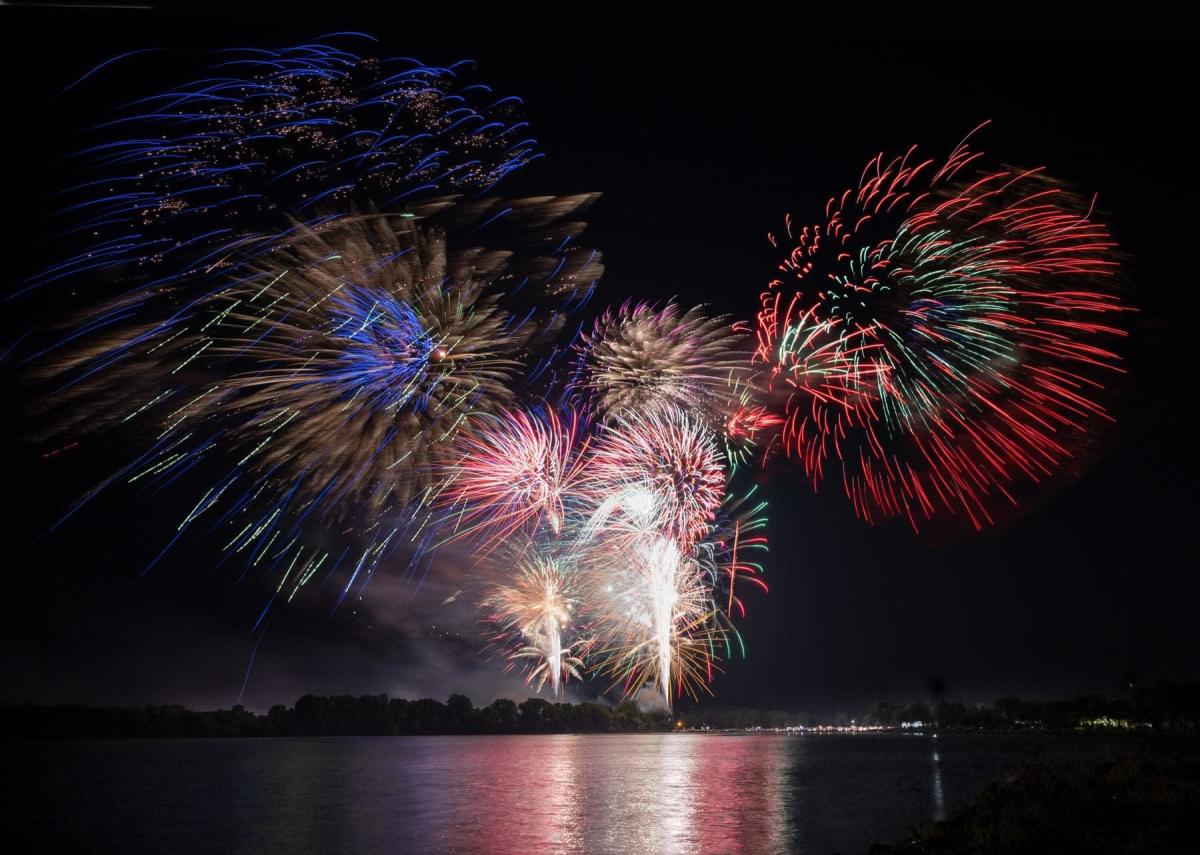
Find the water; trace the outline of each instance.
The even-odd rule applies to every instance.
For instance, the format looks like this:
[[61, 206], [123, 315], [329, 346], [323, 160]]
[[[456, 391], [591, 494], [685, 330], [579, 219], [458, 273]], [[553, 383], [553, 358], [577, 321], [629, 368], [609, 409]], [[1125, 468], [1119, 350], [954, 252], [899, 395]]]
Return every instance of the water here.
[[195, 853], [486, 853], [599, 852], [632, 853], [865, 853], [872, 842], [893, 842], [909, 828], [952, 811], [1007, 769], [1035, 760], [1094, 763], [1115, 753], [1108, 744], [1071, 737], [981, 736], [710, 734], [161, 740], [10, 743], [6, 751], [21, 787], [9, 831], [28, 836], [34, 851]]

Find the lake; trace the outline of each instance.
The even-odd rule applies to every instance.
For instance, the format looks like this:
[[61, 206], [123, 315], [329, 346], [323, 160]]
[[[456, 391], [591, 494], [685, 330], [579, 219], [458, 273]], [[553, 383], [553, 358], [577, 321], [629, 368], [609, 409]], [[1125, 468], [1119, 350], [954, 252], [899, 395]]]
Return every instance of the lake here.
[[864, 855], [872, 842], [893, 842], [911, 826], [947, 815], [1007, 770], [1035, 760], [1091, 764], [1116, 755], [1118, 744], [1085, 737], [1012, 735], [821, 735], [683, 733], [679, 734], [313, 738], [10, 742], [6, 754], [17, 763], [8, 779], [20, 787], [7, 832], [29, 837], [33, 851], [116, 853], [383, 853], [774, 853]]

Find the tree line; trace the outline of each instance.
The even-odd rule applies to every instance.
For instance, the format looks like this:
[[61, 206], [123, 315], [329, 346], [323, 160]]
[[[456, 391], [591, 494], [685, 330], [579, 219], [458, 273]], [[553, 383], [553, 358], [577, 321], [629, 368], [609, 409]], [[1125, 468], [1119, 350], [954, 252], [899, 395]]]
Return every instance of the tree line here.
[[1005, 698], [988, 705], [969, 705], [946, 700], [929, 703], [878, 702], [862, 715], [817, 716], [811, 713], [716, 706], [691, 706], [674, 716], [642, 711], [630, 700], [611, 707], [597, 703], [553, 703], [537, 697], [519, 703], [503, 698], [477, 709], [465, 695], [452, 694], [446, 702], [430, 699], [409, 700], [381, 695], [303, 696], [292, 706], [276, 705], [263, 715], [238, 706], [225, 710], [193, 711], [179, 705], [127, 707], [0, 705], [0, 726], [6, 736], [18, 738], [166, 738], [193, 737], [597, 733], [662, 732], [681, 724], [690, 729], [727, 729], [809, 727], [825, 724], [857, 724], [899, 727], [906, 723], [949, 730], [1075, 729], [1081, 727], [1152, 727], [1159, 730], [1193, 730], [1200, 726], [1200, 682], [1182, 684], [1159, 683], [1133, 687], [1125, 697], [1088, 696], [1050, 701]]
[[1082, 727], [1131, 727], [1146, 726], [1166, 730], [1195, 729], [1200, 723], [1200, 682], [1178, 684], [1160, 683], [1132, 686], [1124, 697], [1088, 695], [1069, 699], [1043, 701], [1011, 697], [999, 699], [990, 705], [969, 706], [962, 703], [943, 700], [930, 704], [901, 705], [878, 703], [869, 711], [868, 720], [881, 725], [896, 725], [906, 721], [932, 722], [945, 728], [992, 729], [1014, 729], [1031, 728], [1068, 729]]
[[989, 730], [1051, 729], [1064, 730], [1086, 727], [1129, 727], [1148, 726], [1162, 730], [1196, 729], [1200, 724], [1200, 682], [1174, 684], [1160, 683], [1133, 686], [1124, 697], [1092, 695], [1062, 700], [1033, 700], [1010, 697], [1000, 699], [991, 704], [971, 705], [947, 700], [913, 703], [876, 702], [866, 712], [823, 717], [803, 712], [726, 707], [698, 707], [681, 714], [690, 728], [726, 729], [808, 727], [824, 724], [846, 725], [851, 724], [901, 727], [906, 723], [944, 729]]
[[627, 701], [613, 707], [592, 703], [552, 703], [540, 698], [530, 698], [520, 703], [503, 698], [479, 709], [464, 695], [454, 694], [445, 703], [434, 699], [406, 700], [385, 695], [349, 696], [303, 696], [292, 706], [276, 705], [265, 714], [257, 714], [238, 705], [227, 710], [193, 711], [177, 704], [136, 707], [100, 707], [81, 705], [9, 705], [0, 707], [0, 727], [7, 736], [18, 738], [161, 738], [378, 735], [603, 733], [668, 731], [674, 723], [669, 716], [641, 711], [635, 703]]

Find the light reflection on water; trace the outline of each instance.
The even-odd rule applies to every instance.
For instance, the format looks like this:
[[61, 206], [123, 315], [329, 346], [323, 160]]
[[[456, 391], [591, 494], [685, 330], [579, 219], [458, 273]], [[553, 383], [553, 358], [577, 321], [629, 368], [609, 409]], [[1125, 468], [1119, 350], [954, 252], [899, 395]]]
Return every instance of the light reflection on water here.
[[916, 824], [943, 817], [1003, 769], [1034, 758], [1101, 760], [1096, 744], [1015, 736], [940, 738], [892, 736], [794, 736], [771, 734], [648, 734], [636, 735], [278, 739], [17, 743], [17, 767], [29, 772], [16, 830], [39, 842], [38, 851], [114, 852], [355, 853], [682, 853], [865, 852], [873, 841], [893, 842]]
[[944, 821], [946, 817], [944, 788], [941, 775], [940, 754], [935, 746], [932, 753], [933, 772], [932, 779], [932, 789], [934, 801], [934, 812], [933, 817], [934, 821]]
[[780, 738], [743, 738], [689, 735], [649, 736], [557, 736], [478, 740], [471, 764], [476, 773], [440, 789], [436, 807], [415, 808], [430, 820], [424, 832], [411, 840], [414, 847], [433, 836], [435, 851], [484, 852], [766, 853], [789, 850], [787, 774], [793, 752], [781, 749]]

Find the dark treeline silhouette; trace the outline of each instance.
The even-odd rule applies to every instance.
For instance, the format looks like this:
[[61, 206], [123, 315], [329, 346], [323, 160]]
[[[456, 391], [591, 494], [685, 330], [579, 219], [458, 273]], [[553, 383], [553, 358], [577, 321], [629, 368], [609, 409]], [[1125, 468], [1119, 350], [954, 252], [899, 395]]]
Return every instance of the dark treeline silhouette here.
[[942, 700], [932, 704], [900, 705], [880, 702], [874, 705], [865, 718], [869, 723], [892, 726], [917, 721], [936, 724], [942, 728], [999, 729], [1046, 728], [1061, 729], [1094, 726], [1151, 726], [1157, 729], [1195, 729], [1200, 723], [1200, 681], [1183, 684], [1158, 683], [1132, 687], [1125, 698], [1091, 695], [1062, 700], [1040, 701], [1009, 697], [998, 700], [991, 705], [969, 706], [962, 703]]
[[1085, 696], [1067, 700], [1045, 701], [1005, 698], [988, 705], [971, 706], [942, 699], [933, 704], [877, 702], [866, 713], [856, 716], [845, 714], [824, 718], [809, 713], [722, 707], [701, 707], [689, 710], [683, 716], [689, 728], [736, 729], [754, 728], [811, 727], [821, 724], [847, 725], [852, 724], [900, 727], [906, 723], [950, 729], [995, 730], [1046, 729], [1060, 730], [1105, 726], [1128, 727], [1150, 726], [1161, 730], [1194, 729], [1200, 726], [1200, 681], [1183, 684], [1159, 683], [1133, 687], [1125, 697]]
[[[594, 703], [552, 703], [537, 697], [518, 703], [504, 698], [477, 709], [466, 696], [455, 694], [444, 703], [433, 699], [407, 700], [384, 695], [352, 696], [303, 696], [292, 707], [276, 706], [263, 716], [234, 705], [230, 710], [193, 711], [177, 705], [118, 707], [12, 705], [0, 706], [0, 727], [6, 736], [20, 738], [113, 738], [465, 734], [618, 733], [670, 730], [677, 722], [669, 715], [641, 711], [632, 701], [612, 707]], [[862, 715], [817, 716], [810, 713], [699, 705], [679, 713], [678, 718], [688, 728], [735, 729], [857, 724], [899, 727], [906, 723], [949, 730], [1076, 729], [1080, 727], [1152, 727], [1157, 730], [1195, 730], [1200, 724], [1200, 682], [1176, 685], [1162, 683], [1133, 688], [1126, 697], [1085, 696], [1069, 700], [1041, 701], [1004, 698], [991, 705], [970, 706], [944, 699], [933, 704], [878, 702]]]
[[292, 707], [276, 706], [263, 716], [235, 705], [231, 710], [193, 711], [177, 705], [117, 707], [10, 705], [0, 707], [0, 730], [10, 738], [184, 738], [207, 737], [478, 734], [613, 733], [664, 731], [674, 723], [669, 716], [641, 711], [634, 702], [624, 702], [613, 708], [594, 703], [553, 703], [534, 697], [520, 703], [502, 698], [483, 708], [475, 708], [468, 697], [455, 693], [445, 703], [432, 699], [408, 700], [381, 695], [357, 696], [303, 696]]

